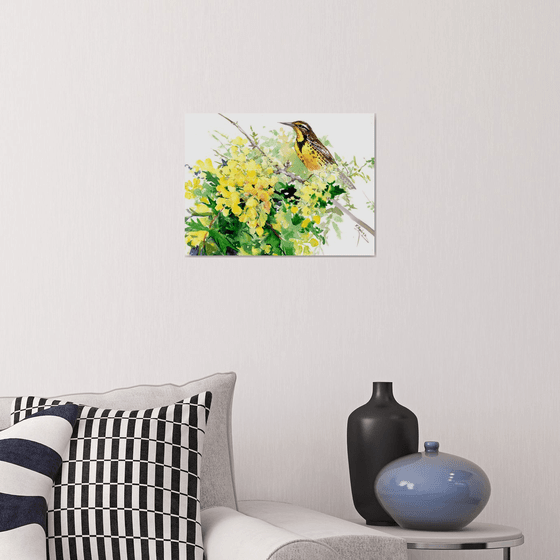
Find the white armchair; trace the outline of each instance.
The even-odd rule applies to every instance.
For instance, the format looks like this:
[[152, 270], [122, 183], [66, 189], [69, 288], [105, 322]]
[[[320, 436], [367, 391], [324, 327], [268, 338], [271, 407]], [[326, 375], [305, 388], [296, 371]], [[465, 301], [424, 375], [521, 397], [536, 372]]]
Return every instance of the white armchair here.
[[[291, 504], [267, 501], [238, 501], [235, 489], [231, 434], [231, 414], [236, 373], [218, 373], [208, 377], [192, 381], [180, 386], [170, 384], [155, 386], [144, 385], [107, 392], [62, 396], [57, 399], [106, 409], [113, 408], [120, 410], [143, 410], [166, 406], [206, 391], [212, 392], [212, 402], [205, 435], [200, 474], [200, 502], [202, 539], [207, 560], [407, 560], [406, 541], [376, 530]], [[10, 410], [13, 398], [0, 398], [0, 431], [10, 426]]]

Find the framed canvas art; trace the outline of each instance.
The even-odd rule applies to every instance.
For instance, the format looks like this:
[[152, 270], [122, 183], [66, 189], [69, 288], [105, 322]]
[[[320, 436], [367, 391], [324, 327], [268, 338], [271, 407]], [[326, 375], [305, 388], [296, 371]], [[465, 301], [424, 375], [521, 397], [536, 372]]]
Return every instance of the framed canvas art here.
[[374, 256], [376, 251], [375, 216], [375, 116], [371, 114], [236, 114], [218, 113], [214, 114], [190, 114], [186, 116], [185, 240], [187, 256]]

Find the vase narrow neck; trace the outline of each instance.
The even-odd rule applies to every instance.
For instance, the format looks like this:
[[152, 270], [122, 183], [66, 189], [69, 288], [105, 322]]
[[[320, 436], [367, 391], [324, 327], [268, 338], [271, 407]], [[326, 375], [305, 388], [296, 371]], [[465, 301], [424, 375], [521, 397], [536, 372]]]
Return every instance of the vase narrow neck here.
[[393, 390], [393, 382], [373, 382], [373, 387], [372, 400], [379, 402], [385, 402], [394, 401]]

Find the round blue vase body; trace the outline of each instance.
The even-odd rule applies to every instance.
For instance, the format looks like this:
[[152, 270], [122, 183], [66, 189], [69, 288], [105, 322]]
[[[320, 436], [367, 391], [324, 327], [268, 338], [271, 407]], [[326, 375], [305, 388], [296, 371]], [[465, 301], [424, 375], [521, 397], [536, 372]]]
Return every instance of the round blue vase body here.
[[380, 503], [402, 528], [432, 531], [449, 531], [461, 529], [474, 520], [488, 503], [491, 490], [489, 479], [481, 468], [466, 459], [439, 451], [439, 442], [425, 442], [425, 451], [405, 456], [389, 463], [379, 473], [375, 482], [375, 492]]

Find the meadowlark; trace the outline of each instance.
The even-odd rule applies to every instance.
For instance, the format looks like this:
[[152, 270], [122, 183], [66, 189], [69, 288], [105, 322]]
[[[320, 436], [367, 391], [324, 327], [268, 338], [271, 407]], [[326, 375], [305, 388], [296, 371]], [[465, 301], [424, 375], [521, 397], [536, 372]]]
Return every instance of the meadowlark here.
[[[335, 160], [330, 152], [318, 138], [308, 123], [299, 120], [292, 122], [281, 122], [280, 124], [286, 125], [292, 127], [296, 133], [296, 137], [294, 147], [299, 158], [308, 170], [312, 172], [319, 170], [328, 165], [337, 165]], [[338, 168], [338, 173], [340, 178], [348, 188], [354, 189], [356, 185]]]

